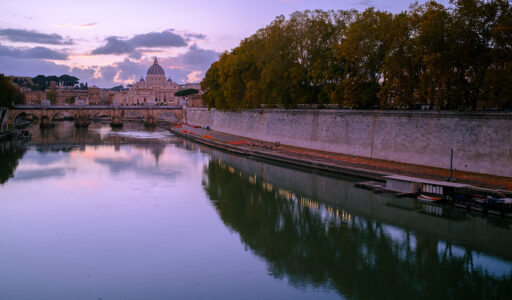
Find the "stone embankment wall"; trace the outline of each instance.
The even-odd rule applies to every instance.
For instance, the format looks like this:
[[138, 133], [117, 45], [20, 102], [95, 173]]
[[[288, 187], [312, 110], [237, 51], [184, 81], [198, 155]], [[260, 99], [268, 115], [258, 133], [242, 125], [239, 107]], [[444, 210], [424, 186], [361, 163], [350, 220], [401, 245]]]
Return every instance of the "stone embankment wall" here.
[[469, 113], [390, 111], [330, 110], [245, 110], [233, 112], [227, 112], [197, 108], [187, 108], [184, 115], [185, 122], [195, 125], [208, 126], [213, 130], [260, 140], [327, 151], [399, 162], [437, 167], [448, 169], [450, 165], [450, 149], [454, 150], [454, 169], [464, 171], [512, 177], [512, 113]]

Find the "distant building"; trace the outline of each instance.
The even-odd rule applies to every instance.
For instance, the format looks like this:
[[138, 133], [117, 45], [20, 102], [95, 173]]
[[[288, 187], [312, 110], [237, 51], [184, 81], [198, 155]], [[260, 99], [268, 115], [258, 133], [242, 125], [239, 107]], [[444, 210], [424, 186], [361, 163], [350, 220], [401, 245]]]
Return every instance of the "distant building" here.
[[202, 97], [200, 94], [195, 94], [197, 95], [191, 95], [186, 97], [186, 105], [189, 107], [201, 107], [203, 106]]
[[184, 85], [184, 89], [195, 89], [201, 91], [201, 83], [187, 83]]
[[41, 100], [42, 100], [46, 99], [46, 95], [45, 92], [41, 91], [32, 91], [31, 89], [27, 88], [23, 88], [22, 92], [25, 97], [25, 104], [30, 105], [32, 105], [41, 104]]
[[29, 88], [25, 87], [21, 87], [15, 84], [14, 84], [20, 91], [24, 96], [25, 97], [24, 104], [29, 105], [33, 105], [40, 104], [42, 99], [43, 101], [46, 97], [45, 92], [41, 91], [33, 91]]
[[150, 101], [157, 105], [161, 105], [178, 104], [178, 98], [174, 95], [179, 89], [179, 85], [171, 80], [166, 78], [164, 70], [158, 63], [156, 57], [152, 66], [148, 69], [146, 79], [142, 78], [136, 83], [130, 86], [128, 91], [126, 94], [126, 102], [123, 104], [130, 105], [144, 105]]

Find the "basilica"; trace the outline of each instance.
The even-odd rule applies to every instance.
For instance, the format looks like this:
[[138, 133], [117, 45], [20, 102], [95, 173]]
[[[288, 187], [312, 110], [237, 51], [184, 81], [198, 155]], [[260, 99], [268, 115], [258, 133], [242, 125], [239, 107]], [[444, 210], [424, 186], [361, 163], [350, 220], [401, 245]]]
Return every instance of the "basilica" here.
[[158, 63], [156, 57], [152, 66], [148, 69], [146, 79], [142, 78], [134, 84], [128, 87], [129, 89], [126, 94], [125, 104], [130, 105], [144, 105], [148, 103], [153, 103], [156, 105], [170, 105], [178, 103], [178, 97], [173, 96], [179, 89], [179, 85], [171, 80], [166, 78], [164, 70]]

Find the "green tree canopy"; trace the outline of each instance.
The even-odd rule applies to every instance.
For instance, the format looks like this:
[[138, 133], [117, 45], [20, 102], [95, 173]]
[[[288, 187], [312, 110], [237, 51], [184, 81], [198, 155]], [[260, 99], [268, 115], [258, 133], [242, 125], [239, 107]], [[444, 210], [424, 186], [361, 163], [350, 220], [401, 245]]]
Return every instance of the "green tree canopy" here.
[[0, 108], [10, 108], [17, 104], [23, 104], [25, 96], [20, 92], [18, 88], [13, 85], [8, 77], [6, 77], [2, 74], [0, 74]]
[[53, 90], [49, 90], [51, 91], [46, 92], [46, 96], [47, 100], [49, 100], [51, 104], [55, 104], [57, 100], [57, 92]]
[[74, 96], [70, 96], [65, 99], [65, 102], [68, 104], [74, 104], [75, 102], [76, 96], [72, 95]]
[[72, 76], [64, 74], [65, 75], [61, 75], [58, 79], [60, 83], [61, 82], [64, 86], [73, 86], [79, 83], [79, 78]]
[[447, 7], [433, 1], [422, 4], [413, 4], [408, 11], [395, 14], [370, 8], [362, 12], [352, 11], [313, 11], [295, 12], [287, 18], [280, 16], [267, 26], [241, 42], [239, 46], [221, 55], [218, 61], [212, 64], [201, 84], [204, 91], [203, 99], [210, 108], [229, 109], [253, 108], [261, 105], [294, 107], [298, 104], [324, 104], [329, 103], [358, 108], [389, 108], [406, 107], [411, 108], [428, 105], [446, 109], [473, 110], [480, 107], [512, 108], [512, 7], [509, 0], [455, 0]]
[[181, 90], [175, 93], [174, 95], [179, 97], [191, 95], [200, 93], [199, 92], [199, 90], [190, 88], [192, 89], [187, 89]]

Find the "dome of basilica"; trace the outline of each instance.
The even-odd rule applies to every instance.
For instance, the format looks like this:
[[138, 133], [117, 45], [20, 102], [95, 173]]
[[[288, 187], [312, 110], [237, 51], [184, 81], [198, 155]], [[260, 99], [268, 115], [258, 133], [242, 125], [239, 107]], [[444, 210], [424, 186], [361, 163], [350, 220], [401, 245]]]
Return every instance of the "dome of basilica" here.
[[162, 67], [159, 65], [157, 60], [156, 57], [155, 57], [153, 65], [148, 69], [147, 74], [148, 75], [164, 75], [165, 77], [165, 73]]

